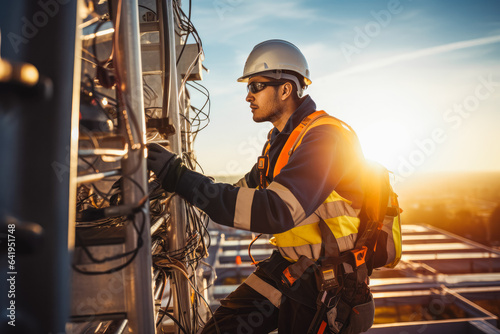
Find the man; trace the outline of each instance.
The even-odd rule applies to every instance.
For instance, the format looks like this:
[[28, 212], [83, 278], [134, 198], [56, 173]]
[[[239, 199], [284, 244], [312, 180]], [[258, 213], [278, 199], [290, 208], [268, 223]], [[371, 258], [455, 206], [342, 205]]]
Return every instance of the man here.
[[[186, 168], [178, 157], [158, 145], [149, 145], [148, 167], [159, 177], [165, 190], [178, 193], [188, 201], [206, 212], [215, 223], [259, 233], [274, 234], [273, 240], [278, 250], [268, 259], [258, 264], [255, 272], [231, 294], [221, 301], [221, 305], [204, 328], [203, 333], [267, 333], [278, 328], [280, 333], [307, 333], [318, 309], [317, 302], [321, 282], [317, 282], [318, 259], [325, 259], [332, 246], [338, 253], [354, 248], [359, 224], [357, 213], [362, 204], [361, 175], [363, 159], [355, 134], [345, 123], [328, 116], [328, 122], [315, 122], [326, 114], [317, 110], [314, 102], [308, 95], [303, 96], [304, 89], [311, 83], [308, 66], [305, 58], [297, 47], [283, 40], [269, 40], [255, 46], [248, 58], [240, 82], [247, 82], [247, 97], [255, 122], [271, 122], [274, 126], [265, 145], [263, 154], [250, 172], [235, 185], [215, 183], [211, 179]], [[288, 267], [296, 263], [300, 268]], [[321, 319], [327, 319], [322, 313]]]

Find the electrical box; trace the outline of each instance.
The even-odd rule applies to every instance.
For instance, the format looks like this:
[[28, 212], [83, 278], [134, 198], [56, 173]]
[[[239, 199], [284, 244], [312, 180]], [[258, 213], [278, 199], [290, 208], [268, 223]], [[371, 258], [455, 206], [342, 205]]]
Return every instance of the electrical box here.
[[198, 44], [185, 44], [177, 47], [177, 60], [181, 56], [177, 69], [183, 79], [189, 71], [192, 66], [192, 69], [186, 81], [202, 80], [202, 70], [203, 68], [202, 63], [204, 59], [204, 55], [202, 50], [200, 50]]

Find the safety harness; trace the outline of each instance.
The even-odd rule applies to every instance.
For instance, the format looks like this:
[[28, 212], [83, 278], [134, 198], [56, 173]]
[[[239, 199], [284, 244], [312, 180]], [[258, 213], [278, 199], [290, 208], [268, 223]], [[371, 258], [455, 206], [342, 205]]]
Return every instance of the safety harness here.
[[[386, 187], [372, 182], [371, 187], [365, 188], [365, 200], [359, 216], [360, 222], [357, 240], [353, 249], [341, 253], [335, 237], [325, 221], [320, 216], [318, 225], [321, 233], [322, 242], [321, 249], [321, 257], [316, 261], [301, 255], [298, 261], [287, 266], [281, 273], [281, 283], [290, 289], [309, 269], [314, 271], [319, 293], [316, 301], [317, 311], [307, 334], [322, 334], [329, 325], [337, 328], [337, 334], [344, 326], [348, 325], [353, 312], [359, 314], [357, 307], [371, 302], [370, 310], [358, 332], [367, 330], [373, 324], [373, 300], [368, 286], [369, 282], [369, 276], [375, 266], [382, 266], [388, 263], [374, 264], [375, 253], [380, 232], [384, 226], [384, 220], [387, 216], [394, 217], [399, 216], [399, 208], [396, 195], [392, 191], [391, 186]], [[348, 133], [350, 140], [357, 140], [355, 132], [346, 124], [322, 111], [317, 111], [304, 118], [298, 126], [293, 130], [281, 151], [274, 168], [273, 176], [278, 175], [296, 148], [301, 142], [304, 135], [311, 127], [326, 124], [340, 126]], [[258, 159], [259, 182], [261, 190], [268, 187], [270, 136], [270, 132], [262, 155]], [[389, 180], [372, 173], [381, 173], [381, 170], [372, 170], [368, 169], [363, 177], [363, 182], [370, 178], [377, 182], [389, 182]], [[390, 265], [395, 266], [399, 258]], [[327, 313], [330, 320], [327, 324]], [[249, 253], [252, 260], [249, 246]], [[388, 189], [383, 191], [379, 189]]]

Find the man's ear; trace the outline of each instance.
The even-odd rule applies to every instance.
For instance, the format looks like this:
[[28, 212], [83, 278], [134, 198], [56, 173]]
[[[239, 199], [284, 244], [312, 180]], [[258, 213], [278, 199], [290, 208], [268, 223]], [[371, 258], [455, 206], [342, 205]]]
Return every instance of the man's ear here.
[[292, 93], [293, 87], [291, 83], [290, 82], [286, 82], [283, 86], [282, 100], [286, 100]]

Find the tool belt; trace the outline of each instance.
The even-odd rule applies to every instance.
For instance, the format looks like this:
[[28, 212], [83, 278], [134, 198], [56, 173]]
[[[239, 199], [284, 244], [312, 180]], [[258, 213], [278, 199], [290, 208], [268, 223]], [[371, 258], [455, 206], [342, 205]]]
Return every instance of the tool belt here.
[[317, 269], [315, 266], [310, 266], [300, 273], [297, 273], [298, 277], [293, 285], [287, 283], [283, 278], [284, 272], [288, 270], [293, 264], [282, 257], [278, 251], [274, 251], [272, 255], [268, 259], [261, 261], [257, 264], [258, 270], [261, 270], [276, 283], [277, 286], [284, 296], [293, 300], [298, 303], [305, 305], [312, 309], [316, 309], [316, 297], [318, 294], [318, 290], [316, 281]]
[[[374, 308], [373, 297], [369, 289], [368, 272], [365, 261], [366, 247], [361, 249], [348, 251], [332, 256], [332, 251], [326, 249], [321, 253], [329, 255], [321, 258], [316, 262], [302, 255], [297, 262], [291, 263], [282, 257], [278, 251], [273, 252], [271, 257], [257, 264], [258, 268], [275, 281], [283, 295], [297, 302], [316, 310], [316, 314], [309, 329], [308, 334], [336, 333], [345, 334], [354, 334], [361, 333], [367, 330], [373, 325], [374, 315]], [[328, 228], [323, 220], [319, 222], [320, 229]], [[323, 240], [331, 245], [332, 240]], [[321, 234], [325, 236], [326, 232]]]

